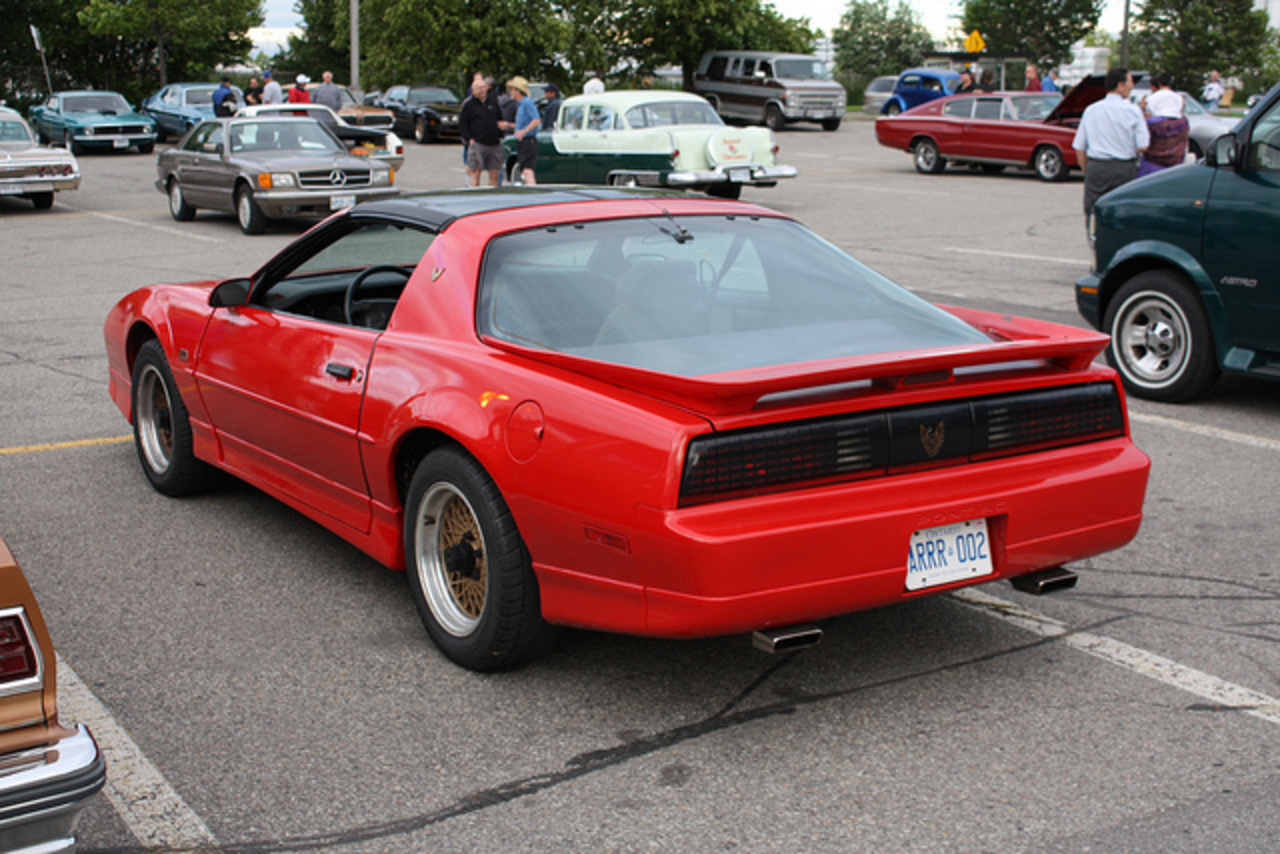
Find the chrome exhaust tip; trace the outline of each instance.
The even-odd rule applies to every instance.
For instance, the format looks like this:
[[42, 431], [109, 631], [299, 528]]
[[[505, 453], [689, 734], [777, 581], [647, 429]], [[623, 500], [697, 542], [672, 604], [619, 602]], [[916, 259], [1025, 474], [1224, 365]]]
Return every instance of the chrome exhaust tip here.
[[812, 625], [758, 630], [752, 634], [752, 643], [755, 648], [772, 654], [793, 652], [819, 645], [823, 637], [822, 629]]
[[1036, 595], [1043, 595], [1061, 590], [1069, 589], [1075, 586], [1078, 578], [1077, 574], [1060, 567], [1053, 567], [1009, 579], [1012, 586], [1019, 591]]

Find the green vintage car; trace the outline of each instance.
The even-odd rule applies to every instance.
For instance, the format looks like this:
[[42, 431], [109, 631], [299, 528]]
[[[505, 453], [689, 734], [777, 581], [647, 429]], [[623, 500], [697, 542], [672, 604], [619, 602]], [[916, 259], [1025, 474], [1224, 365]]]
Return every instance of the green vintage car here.
[[1090, 227], [1095, 243], [1094, 272], [1076, 282], [1078, 310], [1089, 323], [1113, 336], [1107, 357], [1119, 371], [1128, 390], [1136, 396], [1171, 402], [1190, 400], [1207, 391], [1222, 371], [1280, 380], [1280, 202], [1280, 89], [1279, 85], [1231, 132], [1221, 136], [1207, 149], [1205, 161], [1164, 170], [1112, 190], [1098, 201]]
[[43, 104], [31, 108], [29, 114], [40, 141], [61, 144], [74, 154], [80, 154], [89, 149], [124, 149], [135, 146], [140, 153], [151, 153], [157, 136], [155, 121], [151, 117], [135, 112], [122, 95], [111, 91], [87, 90], [58, 92], [49, 96]]
[[[703, 190], [714, 196], [738, 198], [743, 186], [774, 187], [779, 179], [796, 177], [796, 168], [776, 164], [777, 148], [771, 131], [762, 127], [727, 127], [707, 101], [698, 95], [674, 91], [638, 90], [575, 96], [562, 102], [555, 130], [539, 132], [536, 176], [539, 183], [665, 187]], [[504, 142], [507, 174], [518, 183], [515, 139], [509, 136]]]

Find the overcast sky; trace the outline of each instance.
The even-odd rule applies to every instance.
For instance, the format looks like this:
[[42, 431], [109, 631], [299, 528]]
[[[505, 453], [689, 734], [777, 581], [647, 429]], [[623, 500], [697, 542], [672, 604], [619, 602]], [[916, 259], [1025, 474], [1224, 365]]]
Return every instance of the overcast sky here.
[[[773, 4], [786, 17], [808, 17], [812, 25], [829, 33], [838, 25], [840, 17], [847, 4], [847, 0], [772, 0]], [[963, 6], [962, 0], [909, 0], [910, 5], [916, 10], [924, 24], [936, 38], [943, 38], [951, 27], [956, 26]], [[295, 0], [263, 0], [267, 27], [285, 27], [298, 25], [299, 19], [294, 9]], [[1102, 28], [1118, 33], [1122, 25], [1123, 0], [1108, 0], [1101, 21]], [[896, 2], [891, 2], [891, 8], [896, 8]]]

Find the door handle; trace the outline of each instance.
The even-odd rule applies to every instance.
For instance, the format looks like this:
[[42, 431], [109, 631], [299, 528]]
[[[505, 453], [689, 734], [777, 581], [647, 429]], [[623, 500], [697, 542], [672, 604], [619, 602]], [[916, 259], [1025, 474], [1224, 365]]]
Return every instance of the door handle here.
[[328, 363], [325, 368], [326, 373], [342, 380], [349, 381], [355, 376], [356, 371], [352, 366], [335, 363]]

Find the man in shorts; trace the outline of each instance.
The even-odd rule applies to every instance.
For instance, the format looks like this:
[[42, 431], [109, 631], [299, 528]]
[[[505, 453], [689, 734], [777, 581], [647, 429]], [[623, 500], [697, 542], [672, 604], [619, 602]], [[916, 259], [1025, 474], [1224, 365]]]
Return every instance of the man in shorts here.
[[503, 165], [503, 150], [501, 145], [500, 112], [496, 97], [491, 96], [491, 90], [484, 79], [477, 76], [472, 85], [472, 97], [463, 104], [459, 118], [460, 134], [468, 149], [467, 173], [469, 186], [479, 186], [480, 172], [488, 173], [489, 186], [497, 187], [499, 173]]
[[528, 82], [524, 77], [517, 76], [507, 81], [507, 90], [516, 103], [515, 120], [509, 123], [504, 123], [503, 129], [512, 131], [517, 141], [517, 166], [523, 183], [529, 185], [536, 184], [535, 170], [537, 158], [537, 135], [541, 120], [538, 110], [531, 97]]

